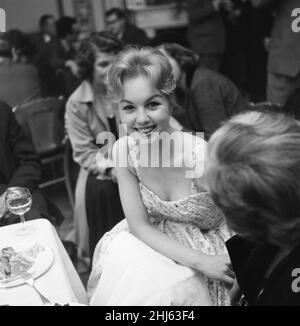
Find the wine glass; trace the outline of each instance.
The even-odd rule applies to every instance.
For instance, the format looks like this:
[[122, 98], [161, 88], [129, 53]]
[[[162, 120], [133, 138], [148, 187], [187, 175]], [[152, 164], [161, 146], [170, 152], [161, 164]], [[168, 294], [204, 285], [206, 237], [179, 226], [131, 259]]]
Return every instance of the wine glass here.
[[16, 233], [17, 235], [24, 236], [29, 234], [32, 233], [32, 228], [28, 227], [25, 223], [25, 219], [24, 214], [30, 210], [32, 203], [32, 198], [30, 192], [27, 188], [21, 187], [12, 187], [7, 189], [5, 199], [6, 205], [8, 209], [12, 214], [19, 215], [22, 223], [22, 227], [17, 230]]

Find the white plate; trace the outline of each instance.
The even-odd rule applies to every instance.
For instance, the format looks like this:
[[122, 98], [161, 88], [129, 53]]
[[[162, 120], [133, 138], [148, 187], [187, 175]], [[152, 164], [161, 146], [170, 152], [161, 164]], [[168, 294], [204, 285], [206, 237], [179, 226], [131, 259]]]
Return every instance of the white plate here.
[[31, 265], [27, 271], [19, 271], [15, 276], [4, 279], [0, 279], [0, 288], [14, 287], [25, 283], [26, 279], [23, 274], [29, 273], [35, 279], [45, 273], [51, 266], [54, 260], [54, 255], [52, 249], [47, 246], [37, 243], [31, 242], [31, 243], [11, 245], [8, 245], [0, 249], [0, 254], [4, 248], [12, 247], [16, 253], [20, 254]]
[[53, 304], [53, 306], [87, 306], [87, 305], [79, 303], [71, 302], [72, 303], [58, 304]]

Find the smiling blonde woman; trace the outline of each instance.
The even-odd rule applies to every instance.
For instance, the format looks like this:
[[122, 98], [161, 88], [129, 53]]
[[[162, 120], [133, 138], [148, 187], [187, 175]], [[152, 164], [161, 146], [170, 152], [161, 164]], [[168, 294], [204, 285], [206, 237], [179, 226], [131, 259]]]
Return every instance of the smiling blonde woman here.
[[118, 103], [121, 121], [127, 126], [128, 135], [120, 139], [115, 146], [115, 156], [124, 154], [129, 164], [125, 167], [116, 167], [121, 200], [126, 219], [118, 224], [113, 230], [105, 235], [96, 247], [93, 263], [93, 268], [88, 287], [91, 305], [229, 305], [229, 289], [234, 280], [225, 244], [231, 233], [224, 224], [223, 216], [213, 203], [209, 195], [204, 189], [203, 178], [190, 179], [186, 177], [187, 165], [165, 167], [163, 156], [165, 148], [161, 147], [159, 152], [153, 155], [160, 155], [158, 166], [141, 166], [139, 161], [148, 145], [155, 146], [159, 140], [158, 136], [164, 133], [171, 135], [175, 132], [174, 141], [182, 141], [183, 147], [192, 147], [191, 151], [170, 150], [171, 162], [179, 162], [186, 153], [191, 155], [183, 161], [193, 162], [204, 159], [205, 151], [205, 141], [190, 134], [176, 131], [171, 127], [169, 122], [172, 109], [176, 104], [173, 98], [175, 83], [170, 65], [162, 53], [151, 48], [137, 49], [131, 48], [121, 52], [114, 62], [109, 74], [109, 85], [111, 93]]

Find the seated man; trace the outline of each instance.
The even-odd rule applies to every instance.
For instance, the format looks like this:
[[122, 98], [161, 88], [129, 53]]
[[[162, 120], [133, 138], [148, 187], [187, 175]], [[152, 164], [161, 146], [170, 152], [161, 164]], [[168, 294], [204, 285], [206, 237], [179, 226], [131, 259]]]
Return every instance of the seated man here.
[[0, 124], [0, 225], [14, 224], [20, 221], [19, 216], [12, 215], [8, 210], [5, 203], [5, 195], [7, 188], [19, 186], [28, 188], [32, 195], [33, 202], [31, 210], [25, 216], [27, 220], [42, 218], [47, 218], [53, 225], [58, 226], [62, 223], [63, 217], [58, 209], [45, 198], [38, 189], [38, 185], [41, 177], [41, 168], [39, 158], [35, 151], [32, 143], [29, 138], [25, 135], [22, 129], [17, 122], [11, 109], [6, 103], [0, 101], [0, 113], [1, 117]]
[[144, 45], [148, 42], [148, 38], [143, 30], [128, 22], [125, 12], [119, 8], [112, 8], [105, 13], [107, 29], [114, 34], [118, 39], [122, 41], [124, 45]]
[[9, 33], [5, 33], [0, 36], [0, 85], [1, 83], [0, 92], [0, 98], [8, 103], [12, 107], [16, 106], [40, 97], [41, 93], [39, 77], [38, 72], [34, 66], [26, 63], [14, 62], [13, 59], [13, 50], [11, 42], [9, 38], [10, 34]]
[[67, 16], [61, 17], [55, 24], [54, 19], [52, 16], [47, 15], [42, 17], [40, 24], [41, 26], [41, 34], [37, 36], [33, 42], [35, 46], [35, 50], [36, 54], [34, 58], [34, 63], [38, 68], [41, 80], [43, 84], [43, 96], [58, 96], [63, 95], [67, 97], [73, 92], [78, 85], [77, 74], [77, 66], [74, 60], [76, 52], [74, 45], [78, 38], [78, 33], [77, 22], [75, 18]]

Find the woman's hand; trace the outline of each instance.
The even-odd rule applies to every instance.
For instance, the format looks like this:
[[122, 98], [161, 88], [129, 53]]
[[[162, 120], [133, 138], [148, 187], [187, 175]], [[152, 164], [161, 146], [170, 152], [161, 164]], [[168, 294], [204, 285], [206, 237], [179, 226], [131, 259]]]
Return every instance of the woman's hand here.
[[210, 255], [202, 254], [199, 260], [196, 264], [196, 269], [205, 274], [208, 278], [227, 283], [229, 285], [234, 285], [235, 275], [233, 271], [230, 260], [229, 255], [225, 254], [221, 255]]

